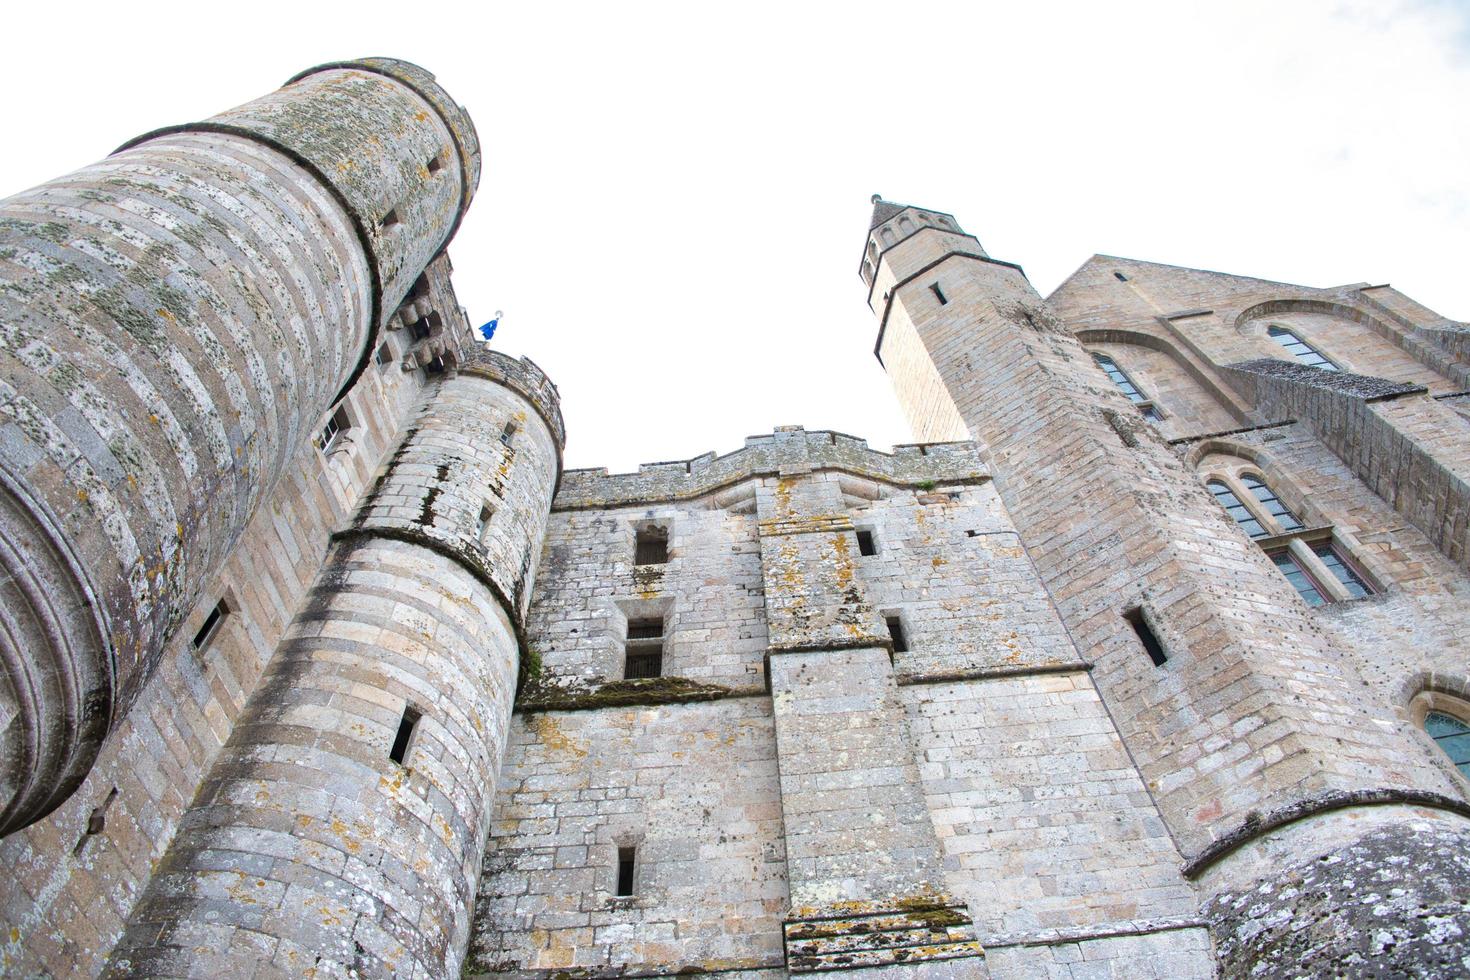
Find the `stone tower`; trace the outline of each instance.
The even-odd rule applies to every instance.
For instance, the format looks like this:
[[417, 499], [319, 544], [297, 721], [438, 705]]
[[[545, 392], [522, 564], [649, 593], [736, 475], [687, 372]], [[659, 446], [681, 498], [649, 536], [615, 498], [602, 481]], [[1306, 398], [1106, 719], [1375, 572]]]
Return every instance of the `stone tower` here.
[[[950, 216], [876, 199], [861, 271], [879, 327], [877, 350], [916, 432], [952, 434], [960, 424], [979, 444], [1000, 493], [1068, 630], [1092, 663], [1093, 678], [1181, 853], [1185, 874], [1198, 888], [1228, 975], [1245, 975], [1255, 964], [1340, 965], [1371, 959], [1378, 968], [1409, 973], [1435, 961], [1441, 918], [1464, 920], [1465, 908], [1444, 905], [1470, 857], [1464, 786], [1372, 690], [1338, 631], [1324, 629], [1310, 593], [1283, 588], [1283, 571], [1298, 571], [1318, 585], [1316, 600], [1350, 599], [1372, 589], [1355, 573], [1342, 574], [1351, 546], [1318, 518], [1318, 536], [1292, 542], [1304, 504], [1283, 504], [1266, 485], [1283, 481], [1290, 466], [1244, 451], [1264, 477], [1244, 473], [1240, 481], [1281, 520], [1257, 533], [1241, 534], [1197, 465], [1252, 430], [1290, 426], [1319, 441], [1464, 568], [1466, 420], [1422, 386], [1284, 360], [1273, 338], [1300, 335], [1259, 321], [1296, 314], [1382, 326], [1384, 353], [1360, 352], [1364, 372], [1394, 351], [1443, 390], [1464, 374], [1462, 334], [1395, 313], [1426, 314], [1387, 290], [1320, 291], [1199, 274], [1139, 276], [1120, 267], [1096, 277], [1101, 257], [1061, 288], [1056, 306], [1040, 299], [1018, 266], [991, 258]], [[1104, 351], [1108, 342], [1162, 354], [1152, 366], [1161, 402], [1169, 385], [1190, 395], [1166, 416]], [[1426, 649], [1394, 681], [1411, 690], [1435, 663]], [[1365, 880], [1392, 892], [1394, 901], [1372, 908], [1358, 897]], [[1408, 459], [1426, 483], [1446, 488], [1425, 499], [1401, 468]], [[1215, 433], [1187, 414], [1196, 405], [1227, 417]], [[1304, 921], [1329, 925], [1305, 939]], [[1443, 964], [1458, 963], [1464, 949], [1443, 954]], [[1323, 575], [1311, 555], [1332, 565]]]
[[536, 364], [484, 349], [457, 302], [446, 248], [476, 189], [480, 150], [469, 119], [422, 69], [369, 58], [311, 69], [275, 93], [199, 124], [157, 131], [78, 173], [0, 202], [0, 970], [22, 976], [501, 977], [546, 980], [663, 976], [901, 980], [1457, 975], [1470, 971], [1470, 674], [1470, 332], [1382, 284], [1312, 288], [1096, 255], [1044, 301], [1017, 265], [992, 258], [949, 214], [876, 200], [859, 270], [879, 325], [876, 349], [921, 442], [879, 453], [854, 436], [783, 425], [735, 450], [617, 472], [561, 469], [565, 435], [556, 388]]

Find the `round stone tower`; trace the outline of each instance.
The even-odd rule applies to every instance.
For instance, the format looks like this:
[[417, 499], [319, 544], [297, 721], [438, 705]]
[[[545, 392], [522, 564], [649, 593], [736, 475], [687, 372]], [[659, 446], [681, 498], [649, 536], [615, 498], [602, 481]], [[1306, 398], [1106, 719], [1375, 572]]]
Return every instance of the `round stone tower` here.
[[251, 975], [267, 961], [286, 975], [457, 976], [466, 944], [495, 785], [517, 682], [522, 622], [560, 468], [563, 433], [555, 389], [536, 365], [480, 349], [451, 377], [428, 390], [395, 455], [345, 531], [217, 760], [114, 952], [106, 975]]
[[101, 162], [0, 202], [0, 577], [0, 835], [38, 819], [64, 799], [87, 773], [106, 734], [151, 671], [168, 636], [295, 453], [302, 450], [370, 356], [375, 334], [429, 260], [444, 247], [469, 203], [479, 176], [479, 142], [468, 117], [422, 69], [400, 61], [370, 59], [313, 68], [274, 93], [205, 121], [146, 134]]

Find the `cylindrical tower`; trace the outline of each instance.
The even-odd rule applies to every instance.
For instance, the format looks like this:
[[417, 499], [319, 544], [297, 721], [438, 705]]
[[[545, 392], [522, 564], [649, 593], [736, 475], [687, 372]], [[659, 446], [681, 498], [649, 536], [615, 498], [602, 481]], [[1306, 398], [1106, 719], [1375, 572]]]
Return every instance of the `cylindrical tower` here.
[[0, 712], [0, 834], [37, 820], [65, 798], [86, 774], [104, 736], [148, 675], [167, 637], [282, 472], [369, 358], [375, 333], [428, 261], [448, 242], [478, 181], [479, 148], [470, 119], [422, 69], [400, 61], [368, 59], [313, 68], [270, 95], [200, 123], [148, 133], [99, 163], [0, 202], [0, 621]]
[[454, 377], [430, 389], [387, 469], [346, 530], [237, 724], [113, 953], [107, 974], [251, 976], [265, 960], [290, 976], [310, 969], [363, 976], [455, 976], [464, 954], [493, 793], [516, 685], [521, 625], [559, 471], [563, 432], [554, 388], [534, 364], [478, 350]]

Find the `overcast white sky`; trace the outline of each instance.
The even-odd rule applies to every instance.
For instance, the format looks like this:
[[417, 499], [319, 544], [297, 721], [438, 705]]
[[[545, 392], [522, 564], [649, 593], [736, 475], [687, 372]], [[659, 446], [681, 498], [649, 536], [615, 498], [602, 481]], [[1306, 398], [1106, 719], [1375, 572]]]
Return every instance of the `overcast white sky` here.
[[997, 257], [1020, 263], [1044, 295], [1095, 252], [1321, 286], [1387, 281], [1448, 316], [1470, 320], [1467, 234], [1470, 230], [1470, 8], [1463, 2], [1020, 3], [620, 4], [270, 3], [214, 5], [197, 3], [13, 4], [7, 11], [3, 83], [7, 153], [0, 154], [0, 194], [16, 191], [98, 158], [129, 137], [161, 125], [199, 119], [273, 89], [302, 67], [376, 53], [422, 63], [473, 113], [487, 156], [476, 203], [451, 250], [460, 298], [477, 323], [505, 310], [497, 347], [536, 359], [560, 386], [569, 434], [566, 465], [631, 469], [639, 463], [735, 449], [744, 437], [787, 423], [852, 432], [882, 449], [909, 436], [872, 350], [876, 330], [856, 274], [873, 194], [950, 212]]

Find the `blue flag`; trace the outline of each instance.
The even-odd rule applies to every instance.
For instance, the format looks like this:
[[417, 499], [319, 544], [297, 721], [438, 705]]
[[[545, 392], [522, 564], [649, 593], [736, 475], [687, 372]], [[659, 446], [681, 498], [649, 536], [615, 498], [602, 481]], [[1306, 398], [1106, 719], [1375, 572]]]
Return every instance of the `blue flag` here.
[[479, 331], [486, 342], [492, 339], [499, 322], [498, 317], [479, 327]]

